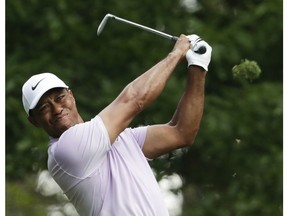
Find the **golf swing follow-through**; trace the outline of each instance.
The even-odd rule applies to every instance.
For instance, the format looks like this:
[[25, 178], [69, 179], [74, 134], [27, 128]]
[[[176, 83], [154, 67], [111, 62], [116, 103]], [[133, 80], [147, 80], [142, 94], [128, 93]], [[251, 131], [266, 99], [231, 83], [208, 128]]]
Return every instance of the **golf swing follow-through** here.
[[[177, 39], [173, 48], [164, 58], [145, 72], [126, 85], [120, 93], [111, 103], [89, 120], [83, 120], [78, 110], [72, 90], [58, 77], [51, 73], [42, 73], [31, 76], [24, 84], [22, 88], [22, 98], [24, 109], [31, 124], [44, 130], [49, 137], [48, 152], [48, 169], [51, 175], [66, 195], [81, 216], [168, 216], [169, 214], [157, 182], [147, 160], [156, 158], [177, 149], [189, 146], [193, 144], [199, 129], [203, 113], [205, 93], [205, 80], [211, 57], [212, 49], [209, 44], [196, 35], [187, 35], [181, 34]], [[169, 78], [175, 70], [176, 66], [186, 59], [188, 64], [187, 71], [187, 83], [177, 106], [175, 103], [175, 112], [170, 121], [159, 124], [130, 128], [130, 124], [136, 116], [157, 99], [162, 92]], [[104, 19], [99, 27], [100, 34], [111, 14]], [[200, 47], [205, 47], [205, 52], [201, 54], [197, 52]], [[95, 100], [92, 94], [90, 100]]]

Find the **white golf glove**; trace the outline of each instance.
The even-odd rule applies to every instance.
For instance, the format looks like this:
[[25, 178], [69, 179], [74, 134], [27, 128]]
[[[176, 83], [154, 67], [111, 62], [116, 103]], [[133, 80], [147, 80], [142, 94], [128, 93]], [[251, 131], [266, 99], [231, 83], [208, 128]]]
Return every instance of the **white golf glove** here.
[[[210, 45], [199, 37], [199, 36], [194, 34], [192, 35], [188, 35], [187, 37], [189, 38], [190, 42], [190, 48], [187, 52], [186, 55], [186, 59], [188, 63], [188, 68], [190, 65], [194, 65], [202, 67], [205, 71], [208, 71], [208, 66], [210, 62], [211, 58], [212, 49]], [[206, 52], [202, 54], [201, 51], [206, 48]]]

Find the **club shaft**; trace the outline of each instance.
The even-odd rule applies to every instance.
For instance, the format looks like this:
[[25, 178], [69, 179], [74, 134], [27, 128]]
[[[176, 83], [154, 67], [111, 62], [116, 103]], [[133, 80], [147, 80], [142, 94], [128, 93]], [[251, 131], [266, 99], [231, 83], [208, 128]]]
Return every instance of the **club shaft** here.
[[[178, 40], [178, 37], [170, 35], [165, 33], [151, 28], [134, 22], [121, 18], [111, 14], [106, 14], [102, 21], [101, 22], [97, 30], [97, 35], [101, 34], [109, 18], [128, 24], [150, 32], [171, 40], [176, 41]], [[196, 51], [193, 52], [203, 55], [202, 54], [206, 53], [206, 48], [205, 46], [202, 46]]]
[[114, 15], [110, 17], [112, 18], [119, 21], [132, 25], [139, 28], [150, 32], [166, 38], [172, 40], [176, 41], [178, 38], [178, 37], [170, 35], [165, 33], [148, 27], [131, 21], [118, 17]]

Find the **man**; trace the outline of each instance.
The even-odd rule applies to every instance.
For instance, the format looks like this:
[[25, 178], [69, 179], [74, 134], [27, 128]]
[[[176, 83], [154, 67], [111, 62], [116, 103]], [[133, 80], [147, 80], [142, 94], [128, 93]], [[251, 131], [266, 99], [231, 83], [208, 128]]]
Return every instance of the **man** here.
[[[202, 116], [204, 100], [204, 88], [206, 72], [210, 61], [212, 49], [208, 44], [196, 35], [185, 36], [181, 34], [172, 51], [161, 61], [143, 74], [127, 85], [116, 99], [91, 120], [84, 122], [77, 110], [76, 104], [72, 92], [65, 83], [53, 74], [45, 73], [32, 76], [23, 86], [23, 104], [29, 120], [32, 124], [45, 130], [50, 138], [48, 153], [48, 169], [53, 177], [76, 208], [80, 215], [86, 216], [90, 215], [113, 216], [167, 216], [168, 212], [156, 180], [147, 161], [179, 148], [191, 145], [193, 143], [198, 130]], [[135, 128], [128, 128], [131, 121], [160, 95], [169, 77], [179, 63], [186, 57], [188, 64], [188, 78], [185, 90], [174, 115], [169, 123], [149, 126], [143, 126]], [[199, 48], [204, 46], [206, 51], [203, 55], [198, 52]]]

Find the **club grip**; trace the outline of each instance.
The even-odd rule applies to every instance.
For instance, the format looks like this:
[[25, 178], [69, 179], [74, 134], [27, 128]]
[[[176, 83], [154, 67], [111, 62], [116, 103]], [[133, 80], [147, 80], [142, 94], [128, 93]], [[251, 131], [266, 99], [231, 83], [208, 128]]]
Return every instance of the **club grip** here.
[[[201, 54], [201, 55], [206, 53], [207, 50], [205, 46], [201, 46], [197, 51], [193, 51], [196, 53]], [[176, 41], [177, 41], [179, 37], [175, 36], [171, 36], [171, 40]]]

